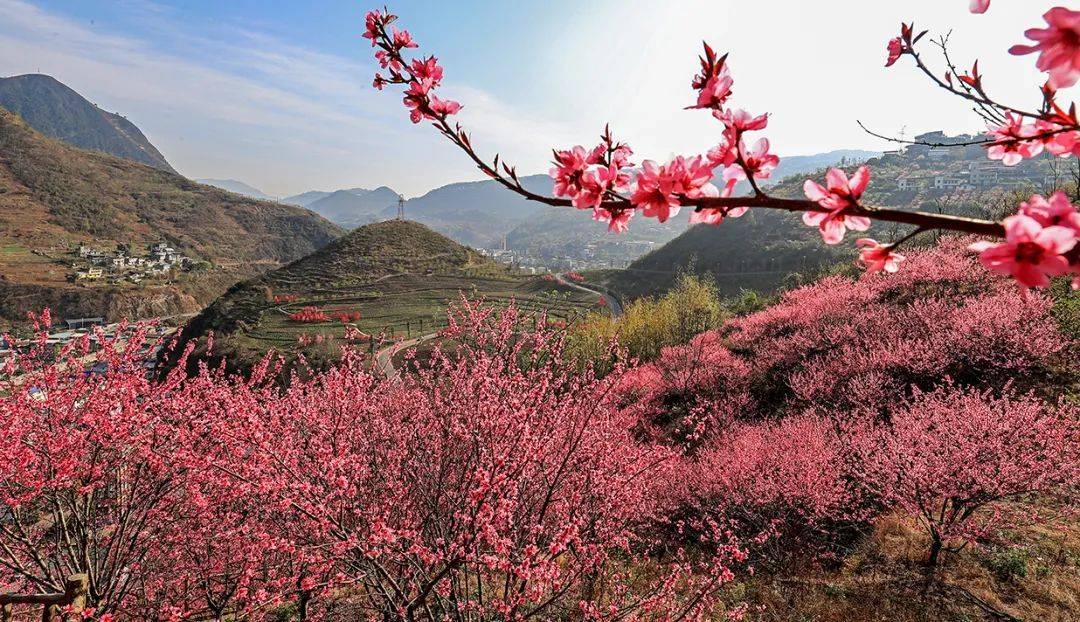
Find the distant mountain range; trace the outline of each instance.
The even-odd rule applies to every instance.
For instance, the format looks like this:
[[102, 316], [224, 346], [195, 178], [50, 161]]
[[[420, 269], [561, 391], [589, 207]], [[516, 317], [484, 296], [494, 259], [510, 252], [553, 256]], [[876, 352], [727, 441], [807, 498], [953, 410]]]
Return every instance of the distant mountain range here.
[[120, 115], [102, 110], [68, 87], [50, 76], [38, 74], [29, 74], [0, 79], [0, 106], [19, 115], [31, 127], [48, 137], [58, 139], [83, 149], [98, 151], [144, 164], [166, 171], [175, 172], [162, 155], [136, 126]]
[[282, 203], [294, 205], [302, 207], [307, 207], [316, 201], [332, 194], [332, 192], [313, 190], [280, 199]]
[[883, 152], [877, 151], [846, 149], [841, 149], [817, 154], [796, 156], [782, 156], [780, 162], [764, 185], [774, 185], [791, 176], [815, 172], [831, 166], [861, 162], [881, 156]]
[[195, 181], [199, 183], [212, 186], [247, 197], [262, 200], [269, 200], [273, 201], [277, 199], [243, 182], [232, 179], [196, 179]]

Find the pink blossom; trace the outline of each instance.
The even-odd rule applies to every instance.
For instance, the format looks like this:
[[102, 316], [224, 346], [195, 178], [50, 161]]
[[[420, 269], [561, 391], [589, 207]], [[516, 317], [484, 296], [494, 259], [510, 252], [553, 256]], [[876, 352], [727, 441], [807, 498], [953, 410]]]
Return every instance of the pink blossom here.
[[399, 31], [396, 27], [392, 29], [392, 43], [394, 47], [398, 49], [411, 48], [417, 48], [418, 44], [413, 40], [410, 33], [406, 30]]
[[742, 109], [727, 110], [715, 110], [713, 113], [714, 117], [721, 121], [728, 130], [732, 130], [740, 134], [747, 131], [755, 131], [765, 129], [768, 123], [768, 113], [756, 116]]
[[650, 160], [645, 160], [636, 180], [636, 185], [630, 199], [634, 206], [642, 209], [644, 216], [655, 217], [661, 222], [665, 222], [669, 217], [678, 213], [681, 197], [692, 199], [719, 195], [719, 191], [710, 182], [713, 175], [713, 166], [708, 159], [698, 155], [691, 158], [677, 156], [668, 163], [661, 166]]
[[403, 66], [396, 56], [384, 50], [378, 50], [375, 54], [376, 59], [382, 68], [389, 68], [393, 71], [399, 71]]
[[[695, 224], [701, 223], [713, 225], [719, 225], [725, 217], [735, 218], [740, 217], [749, 211], [749, 207], [741, 206], [740, 207], [720, 208], [701, 208], [694, 211], [690, 217], [690, 223]], [[730, 197], [732, 194], [737, 181], [733, 179], [728, 181], [720, 192], [720, 197]]]
[[1035, 123], [1040, 134], [1055, 132], [1052, 136], [1041, 138], [1047, 152], [1060, 157], [1080, 157], [1080, 130], [1060, 131], [1064, 128], [1059, 125], [1040, 120]]
[[1068, 197], [1060, 190], [1047, 199], [1040, 195], [1034, 195], [1026, 202], [1021, 203], [1019, 213], [1034, 219], [1043, 227], [1062, 226], [1074, 230], [1080, 238], [1080, 212], [1069, 202]]
[[990, 0], [970, 0], [970, 4], [969, 8], [971, 13], [980, 14], [985, 13], [988, 9], [990, 4]]
[[1020, 163], [1023, 159], [1037, 156], [1043, 149], [1043, 143], [1037, 140], [1031, 140], [1032, 136], [1036, 135], [1037, 131], [1034, 125], [1024, 123], [1022, 118], [1006, 112], [1006, 123], [1002, 125], [989, 125], [988, 137], [995, 139], [995, 143], [988, 147], [988, 158], [995, 160], [1001, 160], [1004, 165], [1013, 166]]
[[607, 223], [609, 231], [616, 233], [621, 233], [628, 230], [630, 220], [634, 213], [633, 209], [624, 209], [613, 212], [607, 209], [600, 207], [594, 207], [592, 217], [594, 221]]
[[628, 174], [621, 171], [613, 164], [608, 166], [595, 166], [586, 171], [581, 177], [580, 190], [573, 198], [572, 204], [579, 209], [599, 208], [605, 196], [608, 191], [620, 191], [625, 190], [631, 180]]
[[450, 115], [457, 114], [462, 108], [461, 104], [452, 100], [444, 100], [439, 98], [432, 93], [429, 97], [429, 102], [424, 116], [429, 119], [439, 119]]
[[433, 86], [438, 86], [443, 78], [444, 70], [438, 63], [437, 57], [432, 56], [423, 60], [417, 59], [413, 60], [410, 65], [410, 70], [415, 78], [422, 79], [428, 79]]
[[[630, 159], [633, 154], [632, 150], [628, 145], [620, 144], [613, 149], [610, 158], [611, 164], [618, 168], [625, 168], [633, 166], [633, 164]], [[604, 147], [602, 143], [599, 147]]]
[[717, 75], [709, 77], [700, 88], [698, 98], [695, 104], [689, 108], [708, 108], [717, 109], [721, 108], [731, 94], [731, 88], [733, 85], [733, 81], [729, 74], [727, 67], [725, 65]]
[[553, 192], [556, 196], [575, 197], [581, 190], [582, 177], [589, 165], [599, 163], [599, 155], [595, 151], [587, 152], [584, 147], [578, 145], [568, 150], [554, 151], [555, 165], [548, 173], [554, 180], [554, 187]]
[[725, 168], [723, 175], [726, 181], [746, 179], [748, 170], [756, 179], [768, 179], [771, 172], [779, 163], [779, 157], [774, 154], [769, 153], [770, 144], [768, 139], [763, 137], [759, 139], [751, 149], [747, 150], [741, 142], [739, 149], [742, 161], [742, 166], [737, 163]]
[[804, 223], [810, 226], [817, 226], [827, 244], [835, 244], [841, 241], [846, 230], [864, 231], [868, 229], [871, 223], [868, 217], [846, 213], [858, 206], [858, 202], [870, 181], [870, 169], [862, 165], [849, 179], [843, 171], [837, 168], [830, 169], [826, 174], [827, 188], [809, 179], [804, 183], [804, 192], [809, 199], [815, 201], [828, 211], [808, 211], [803, 214]]
[[895, 37], [888, 42], [887, 47], [888, 56], [887, 58], [886, 67], [891, 67], [900, 57], [904, 51], [903, 43], [900, 37]]
[[1000, 274], [1011, 274], [1023, 287], [1044, 287], [1049, 285], [1049, 277], [1059, 276], [1070, 272], [1070, 266], [1064, 255], [1077, 244], [1077, 233], [1072, 229], [1062, 226], [1051, 226], [1045, 227], [1034, 218], [1023, 214], [1018, 214], [1005, 219], [1006, 241], [1001, 243], [983, 242], [974, 243], [968, 248], [979, 253], [979, 261], [991, 271]]
[[405, 91], [403, 101], [406, 107], [410, 109], [410, 118], [413, 123], [419, 123], [424, 117], [430, 90], [435, 86], [430, 79], [412, 80]]
[[868, 272], [874, 273], [879, 272], [896, 273], [899, 269], [899, 264], [907, 258], [893, 251], [892, 245], [884, 245], [871, 238], [861, 238], [856, 241], [856, 246], [861, 247], [859, 258]]
[[371, 40], [371, 46], [374, 47], [378, 44], [378, 39], [380, 35], [380, 28], [385, 22], [389, 15], [385, 16], [378, 10], [373, 10], [366, 13], [365, 18], [365, 31], [362, 36]]
[[735, 162], [737, 155], [734, 143], [725, 132], [724, 141], [712, 148], [707, 152], [706, 157], [713, 167], [726, 167], [731, 165]]
[[1049, 85], [1056, 89], [1066, 88], [1075, 84], [1080, 78], [1080, 12], [1063, 7], [1053, 7], [1043, 15], [1048, 27], [1043, 29], [1033, 28], [1025, 31], [1025, 36], [1038, 43], [1030, 46], [1017, 44], [1009, 50], [1011, 54], [1022, 55], [1039, 52], [1039, 57], [1036, 63], [1037, 69], [1049, 73]]

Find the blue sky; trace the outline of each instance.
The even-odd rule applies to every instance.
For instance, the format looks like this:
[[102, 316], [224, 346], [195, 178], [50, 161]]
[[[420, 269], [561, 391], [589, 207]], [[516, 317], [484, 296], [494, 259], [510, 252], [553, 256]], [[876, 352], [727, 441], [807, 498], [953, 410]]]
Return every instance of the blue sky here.
[[[953, 53], [963, 59], [978, 57], [995, 93], [1027, 105], [1034, 95], [1027, 86], [1038, 80], [1030, 59], [1016, 59], [1004, 53], [1052, 2], [997, 2], [986, 16], [969, 15], [966, 0], [908, 0], [900, 3], [857, 0], [693, 0], [493, 1], [468, 2], [397, 1], [389, 4], [427, 52], [437, 54], [448, 71], [443, 94], [466, 104], [461, 115], [484, 154], [502, 153], [526, 172], [545, 172], [551, 147], [592, 142], [607, 120], [642, 156], [655, 159], [707, 150], [719, 137], [718, 126], [706, 115], [681, 109], [691, 100], [688, 85], [702, 38], [731, 53], [738, 106], [773, 114], [769, 134], [776, 153], [794, 155], [844, 148], [888, 148], [856, 127], [858, 118], [885, 132], [978, 129], [979, 121], [962, 103], [935, 91], [905, 63], [884, 70], [884, 44], [904, 18], [941, 32], [953, 29]], [[190, 177], [236, 178], [279, 196], [309, 190], [387, 184], [412, 197], [444, 183], [480, 178], [474, 168], [428, 127], [409, 124], [397, 93], [372, 90], [370, 47], [359, 35], [368, 3], [354, 1], [0, 0], [0, 76], [40, 71], [54, 76], [106, 109], [122, 113], [139, 125], [179, 171]]]

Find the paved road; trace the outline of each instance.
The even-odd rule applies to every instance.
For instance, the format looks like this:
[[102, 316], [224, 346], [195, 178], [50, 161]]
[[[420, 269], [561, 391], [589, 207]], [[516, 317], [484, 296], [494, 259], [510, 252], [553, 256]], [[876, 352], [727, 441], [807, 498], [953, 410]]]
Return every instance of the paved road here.
[[437, 336], [439, 333], [429, 333], [418, 337], [391, 344], [377, 351], [375, 355], [375, 369], [388, 378], [396, 377], [398, 373], [393, 364], [393, 357], [403, 350], [420, 344]]
[[559, 283], [581, 291], [592, 293], [602, 297], [606, 302], [608, 308], [615, 317], [622, 315], [622, 307], [618, 300], [614, 297], [607, 293], [567, 279], [563, 273], [558, 273], [554, 276]]

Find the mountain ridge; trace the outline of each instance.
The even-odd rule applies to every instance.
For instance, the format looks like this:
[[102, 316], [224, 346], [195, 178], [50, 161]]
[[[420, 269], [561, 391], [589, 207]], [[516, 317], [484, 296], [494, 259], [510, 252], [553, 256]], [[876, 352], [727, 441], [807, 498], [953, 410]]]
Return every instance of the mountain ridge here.
[[39, 73], [0, 78], [0, 106], [20, 116], [32, 127], [44, 135], [83, 149], [99, 151], [171, 172], [176, 172], [138, 127], [121, 115], [103, 110], [66, 85], [51, 76]]

